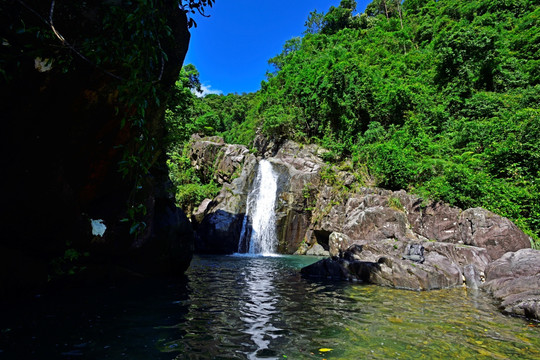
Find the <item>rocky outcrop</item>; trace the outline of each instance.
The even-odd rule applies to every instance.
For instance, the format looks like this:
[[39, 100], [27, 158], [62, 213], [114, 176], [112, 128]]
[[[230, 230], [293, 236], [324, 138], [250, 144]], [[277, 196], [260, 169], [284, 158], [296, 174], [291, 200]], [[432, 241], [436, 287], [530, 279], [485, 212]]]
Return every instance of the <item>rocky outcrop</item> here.
[[[192, 165], [205, 180], [210, 176], [223, 185], [223, 189], [202, 214], [199, 210], [196, 217], [204, 219], [195, 222], [197, 233], [196, 250], [200, 252], [231, 253], [238, 250], [238, 243], [246, 209], [246, 201], [254, 179], [257, 167], [257, 159], [245, 146], [225, 144], [221, 138], [199, 138], [195, 135], [190, 153]], [[310, 213], [305, 209], [310, 196], [320, 182], [320, 170], [322, 162], [317, 155], [318, 147], [313, 145], [303, 147], [293, 142], [288, 141], [284, 143], [274, 157], [268, 159], [278, 174], [278, 203], [276, 211], [277, 232], [279, 240], [278, 250], [283, 253], [294, 253], [304, 239], [306, 230], [310, 223]]]
[[[507, 251], [514, 251], [520, 248], [531, 247], [527, 236], [508, 220], [483, 209], [471, 209], [464, 211], [440, 202], [427, 201], [404, 191], [392, 191], [369, 187], [360, 187], [352, 174], [325, 164], [320, 158], [325, 150], [315, 145], [300, 145], [287, 140], [278, 148], [259, 139], [275, 170], [279, 172], [276, 215], [280, 253], [305, 253], [317, 243], [333, 255], [346, 249], [356, 241], [375, 242], [387, 239], [395, 239], [401, 242], [424, 242], [428, 240], [443, 243], [469, 245], [486, 248], [491, 257], [497, 258]], [[214, 180], [224, 184], [224, 189], [214, 201], [212, 208], [207, 210], [210, 215], [219, 209], [230, 215], [218, 217], [238, 223], [245, 212], [245, 203], [256, 167], [256, 158], [243, 146], [225, 144], [221, 138], [194, 138], [191, 155], [192, 163], [201, 173], [202, 177], [214, 176]], [[204, 218], [205, 223], [214, 228], [219, 222]], [[241, 169], [240, 180], [230, 181]], [[342, 234], [337, 237], [329, 238], [333, 234]], [[208, 169], [218, 169], [211, 173]], [[234, 239], [226, 239], [232, 244]]]
[[250, 157], [249, 151], [245, 146], [225, 144], [222, 138], [218, 137], [210, 137], [202, 139], [198, 135], [194, 135], [191, 140], [190, 157], [193, 166], [197, 171], [202, 181], [206, 182], [212, 179], [220, 184], [231, 183], [233, 179], [239, 175], [245, 162], [246, 156]]
[[212, 179], [224, 186], [215, 199], [211, 200], [205, 200], [192, 215], [192, 221], [196, 230], [195, 250], [200, 253], [207, 253], [228, 254], [238, 251], [238, 245], [246, 208], [246, 202], [257, 164], [256, 158], [244, 145], [233, 145], [225, 144], [221, 138], [215, 137], [202, 139], [196, 135], [192, 139], [190, 154], [192, 165], [198, 172], [200, 177], [207, 180]]
[[[2, 64], [3, 82], [0, 88], [2, 132], [0, 167], [4, 175], [0, 211], [2, 221], [1, 254], [13, 260], [3, 264], [0, 276], [0, 295], [18, 295], [11, 284], [17, 282], [20, 267], [26, 269], [17, 286], [25, 291], [34, 291], [47, 282], [47, 276], [66, 269], [54, 269], [58, 264], [69, 266], [70, 260], [65, 254], [91, 254], [83, 260], [105, 266], [130, 266], [136, 271], [148, 270], [157, 273], [174, 256], [172, 271], [178, 275], [188, 266], [192, 245], [188, 221], [180, 225], [176, 222], [184, 218], [165, 189], [167, 178], [165, 159], [160, 147], [164, 134], [163, 114], [165, 109], [164, 97], [159, 105], [136, 89], [126, 89], [126, 82], [119, 78], [133, 76], [126, 72], [126, 62], [112, 54], [106, 70], [75, 52], [76, 47], [95, 36], [101, 39], [111, 31], [103, 28], [103, 16], [113, 5], [117, 15], [129, 2], [86, 2], [79, 4], [57, 1], [54, 10], [54, 28], [65, 37], [55, 36], [45, 19], [53, 18], [51, 4], [31, 0], [23, 2], [9, 1], [1, 5], [0, 20], [2, 31]], [[189, 42], [186, 16], [178, 7], [177, 1], [161, 1], [153, 11], [167, 25], [172, 37], [163, 36], [159, 49], [167, 54], [168, 59], [155, 72], [157, 92], [169, 90], [177, 79]], [[132, 127], [129, 119], [136, 111], [126, 95], [133, 92], [142, 96], [134, 101], [149, 100], [143, 123], [148, 137], [157, 140], [143, 154], [149, 154], [148, 173], [137, 185], [133, 176], [123, 176], [118, 170], [126, 152], [133, 151], [146, 139]], [[130, 226], [121, 220], [127, 217], [129, 199], [145, 205], [146, 213], [141, 219], [147, 228], [136, 237], [130, 235]], [[92, 235], [91, 220], [100, 220], [107, 227], [103, 236]], [[132, 43], [113, 42], [109, 45], [96, 42], [90, 47], [111, 47], [115, 52], [124, 45], [133, 48]], [[167, 259], [156, 268], [156, 259]], [[142, 159], [132, 156], [136, 163]], [[123, 99], [119, 94], [123, 86]]]
[[486, 248], [493, 259], [498, 259], [506, 253], [511, 252], [530, 247], [530, 240], [528, 236], [518, 229], [516, 225], [506, 218], [497, 215], [485, 209], [479, 208], [473, 208], [464, 211], [460, 216], [459, 221], [459, 225], [461, 240], [464, 244], [482, 247]]
[[540, 320], [540, 251], [529, 249], [523, 249], [516, 252], [509, 252], [487, 266], [485, 273], [486, 277], [486, 282], [483, 287], [494, 295], [493, 296], [501, 301], [501, 308], [507, 313], [520, 315]]
[[[280, 148], [275, 157], [268, 159], [279, 174], [278, 189], [278, 203], [276, 211], [277, 222], [278, 246], [279, 252], [292, 254], [304, 240], [311, 221], [311, 214], [307, 210], [320, 183], [320, 172], [324, 164], [318, 155], [320, 148], [314, 145], [301, 146], [291, 141], [287, 141]], [[328, 243], [326, 243], [326, 252]]]
[[310, 225], [314, 232], [324, 232], [328, 234], [336, 232], [346, 235], [348, 239], [341, 242], [340, 249], [344, 250], [356, 240], [375, 241], [392, 238], [402, 241], [424, 241], [428, 240], [447, 243], [468, 245], [486, 248], [494, 260], [506, 252], [524, 248], [530, 248], [530, 239], [509, 220], [484, 209], [477, 208], [464, 211], [440, 202], [430, 202], [402, 191], [392, 191], [374, 188], [359, 188], [354, 191], [337, 191], [332, 186], [323, 186], [313, 213], [314, 222]]
[[475, 276], [465, 277], [466, 269], [471, 268], [475, 270], [479, 277], [490, 260], [485, 249], [467, 246], [444, 243], [430, 242], [413, 244], [393, 239], [389, 239], [373, 243], [357, 242], [337, 256], [323, 260], [302, 269], [302, 275], [310, 277], [330, 278], [368, 283], [410, 290], [429, 290], [453, 287], [463, 285], [464, 279], [468, 285], [481, 280]]
[[336, 232], [332, 232], [329, 236], [329, 254], [332, 256], [336, 256], [339, 254], [340, 250], [344, 248], [343, 244], [346, 243], [352, 243], [351, 239], [346, 235], [341, 233]]

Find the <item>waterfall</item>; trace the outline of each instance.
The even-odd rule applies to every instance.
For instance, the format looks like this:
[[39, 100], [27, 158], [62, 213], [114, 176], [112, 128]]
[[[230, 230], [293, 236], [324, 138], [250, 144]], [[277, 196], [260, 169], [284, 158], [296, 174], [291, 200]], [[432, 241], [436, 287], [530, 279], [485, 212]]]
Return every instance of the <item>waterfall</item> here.
[[273, 171], [271, 163], [266, 160], [260, 160], [256, 178], [254, 182], [253, 187], [247, 198], [246, 211], [240, 237], [238, 252], [246, 252], [249, 254], [258, 254], [267, 255], [275, 253], [277, 240], [276, 231], [276, 226], [275, 207], [277, 188], [277, 174]]

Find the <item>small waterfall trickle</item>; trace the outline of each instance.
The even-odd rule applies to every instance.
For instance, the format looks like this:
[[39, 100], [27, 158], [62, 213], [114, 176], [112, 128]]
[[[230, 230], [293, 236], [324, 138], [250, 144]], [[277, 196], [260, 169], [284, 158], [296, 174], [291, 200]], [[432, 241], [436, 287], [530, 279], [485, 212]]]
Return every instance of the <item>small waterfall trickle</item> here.
[[273, 171], [271, 163], [266, 160], [260, 160], [257, 175], [253, 187], [247, 198], [246, 210], [246, 214], [243, 221], [238, 250], [239, 253], [270, 255], [275, 253], [277, 243], [275, 207], [278, 175]]

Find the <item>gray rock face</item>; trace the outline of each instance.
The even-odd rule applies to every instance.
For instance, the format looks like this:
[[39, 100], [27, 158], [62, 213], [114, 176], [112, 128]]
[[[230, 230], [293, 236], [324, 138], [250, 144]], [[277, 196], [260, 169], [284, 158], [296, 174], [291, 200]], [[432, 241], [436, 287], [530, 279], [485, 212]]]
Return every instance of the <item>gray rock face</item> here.
[[421, 236], [428, 239], [443, 242], [458, 243], [461, 239], [458, 223], [459, 219], [460, 209], [448, 205], [441, 202], [431, 202], [425, 203], [420, 199], [409, 195], [402, 191], [398, 196], [401, 201], [407, 210], [408, 218], [412, 231]]
[[487, 290], [492, 293], [495, 298], [501, 300], [501, 308], [506, 312], [537, 319], [540, 319], [540, 251], [531, 249], [523, 249], [516, 252], [511, 252], [507, 253], [487, 266], [486, 271], [486, 282], [483, 287]]
[[291, 141], [286, 141], [279, 149], [275, 156], [268, 159], [279, 174], [278, 187], [278, 203], [276, 211], [277, 219], [278, 248], [281, 253], [294, 253], [304, 240], [311, 223], [311, 214], [305, 209], [310, 206], [309, 202], [313, 200], [313, 196], [320, 183], [320, 173], [323, 162], [317, 155], [319, 147], [312, 145], [301, 146]]
[[193, 167], [197, 170], [203, 181], [208, 180], [212, 178], [220, 184], [229, 183], [233, 180], [235, 174], [240, 172], [247, 158], [254, 157], [244, 145], [234, 145], [226, 144], [221, 137], [215, 137], [201, 138], [197, 135], [192, 136], [192, 145], [190, 151], [190, 157]]
[[482, 208], [473, 208], [464, 211], [460, 216], [459, 225], [462, 243], [487, 248], [488, 252], [493, 259], [498, 259], [507, 252], [513, 252], [522, 249], [531, 247], [531, 243], [529, 237], [520, 230], [509, 220]]
[[246, 200], [253, 177], [257, 161], [254, 155], [250, 153], [244, 145], [227, 145], [218, 137], [200, 139], [194, 137], [190, 155], [192, 164], [202, 177], [208, 177], [213, 176], [216, 181], [223, 184], [223, 188], [216, 198], [210, 201], [206, 200], [196, 209], [193, 219], [196, 231], [195, 251], [204, 253], [229, 254], [238, 251], [238, 243], [246, 210]]
[[[303, 242], [312, 247], [316, 242], [326, 248], [334, 256], [359, 240], [371, 243], [386, 239], [396, 239], [403, 242], [417, 243], [429, 240], [439, 243], [464, 244], [487, 248], [490, 257], [497, 258], [506, 252], [531, 246], [527, 236], [508, 220], [483, 209], [471, 209], [464, 211], [440, 202], [430, 202], [404, 192], [363, 187], [352, 190], [337, 189], [321, 180], [321, 174], [326, 166], [318, 155], [324, 150], [314, 145], [303, 146], [287, 140], [279, 149], [273, 145], [265, 147], [267, 155], [275, 155], [268, 159], [279, 174], [276, 215], [277, 220], [278, 250], [282, 253], [295, 253]], [[210, 216], [218, 210], [235, 215], [245, 213], [245, 203], [254, 174], [257, 160], [243, 145], [226, 145], [220, 137], [197, 139], [193, 144], [191, 157], [193, 164], [203, 176], [214, 176], [215, 180], [224, 184], [223, 190], [204, 212], [205, 216]], [[340, 182], [354, 188], [354, 177], [345, 171], [332, 170]], [[329, 236], [333, 233], [342, 234], [339, 238]], [[211, 174], [208, 169], [216, 169]]]
[[476, 208], [463, 211], [439, 202], [424, 202], [419, 198], [401, 191], [395, 192], [371, 188], [361, 188], [344, 196], [334, 194], [331, 188], [325, 186], [320, 192], [320, 198], [314, 211], [314, 218], [319, 219], [317, 223], [312, 225], [313, 230], [320, 229], [330, 232], [341, 232], [353, 240], [341, 242], [341, 250], [345, 249], [356, 240], [376, 241], [388, 238], [414, 242], [430, 240], [439, 242], [468, 245], [486, 248], [491, 259], [496, 259], [509, 251], [514, 251], [531, 246], [529, 237], [509, 220], [484, 209]]
[[487, 265], [492, 261], [486, 249], [483, 248], [458, 244], [454, 244], [439, 242], [430, 242], [432, 241], [422, 243], [426, 252], [437, 253], [449, 259], [463, 268], [468, 265], [472, 265], [480, 274], [483, 274]]
[[[466, 251], [457, 250], [461, 245], [428, 242], [420, 244], [413, 244], [391, 239], [387, 239], [372, 243], [354, 244], [337, 256], [322, 260], [303, 269], [302, 274], [309, 277], [319, 277], [363, 282], [398, 288], [414, 290], [430, 290], [462, 286], [465, 269], [471, 268], [479, 272], [484, 269], [487, 263], [485, 249], [470, 247], [465, 247]], [[421, 264], [415, 256], [425, 259]], [[420, 252], [423, 247], [424, 253]]]
[[[228, 227], [230, 221], [238, 221], [246, 211], [245, 207], [246, 201], [255, 173], [257, 161], [256, 157], [248, 151], [246, 147], [241, 145], [226, 145], [221, 138], [215, 138], [194, 139], [190, 155], [193, 165], [204, 179], [213, 176], [215, 180], [224, 185], [223, 189], [220, 193], [212, 202], [212, 206], [205, 209], [203, 220], [199, 220], [202, 215], [199, 210], [196, 220], [201, 224], [197, 226], [198, 243], [204, 242], [207, 246], [195, 248], [199, 250], [215, 244], [217, 249], [222, 249], [221, 243], [225, 242], [231, 244], [239, 239], [234, 239], [236, 232], [229, 236], [217, 229]], [[313, 189], [318, 186], [320, 179], [320, 169], [322, 162], [316, 155], [318, 147], [312, 145], [303, 147], [293, 142], [288, 141], [283, 144], [275, 156], [268, 159], [279, 175], [278, 182], [278, 203], [276, 211], [277, 222], [278, 246], [281, 253], [294, 253], [304, 238], [310, 223], [310, 216], [306, 210], [306, 189]], [[239, 173], [238, 177], [234, 178], [234, 174]], [[232, 225], [235, 230], [237, 225]]]

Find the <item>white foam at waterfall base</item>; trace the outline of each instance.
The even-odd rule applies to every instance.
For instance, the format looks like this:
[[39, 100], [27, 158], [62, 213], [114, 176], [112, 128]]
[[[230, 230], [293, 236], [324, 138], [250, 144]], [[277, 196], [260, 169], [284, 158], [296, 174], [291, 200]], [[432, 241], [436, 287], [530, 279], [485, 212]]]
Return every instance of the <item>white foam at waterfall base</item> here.
[[[266, 256], [275, 254], [277, 244], [276, 227], [275, 207], [277, 188], [277, 175], [273, 170], [271, 163], [266, 160], [260, 160], [257, 175], [253, 187], [247, 199], [246, 212], [240, 237], [239, 248], [239, 253], [247, 247], [247, 254], [258, 254]], [[251, 226], [251, 232], [248, 230]]]

